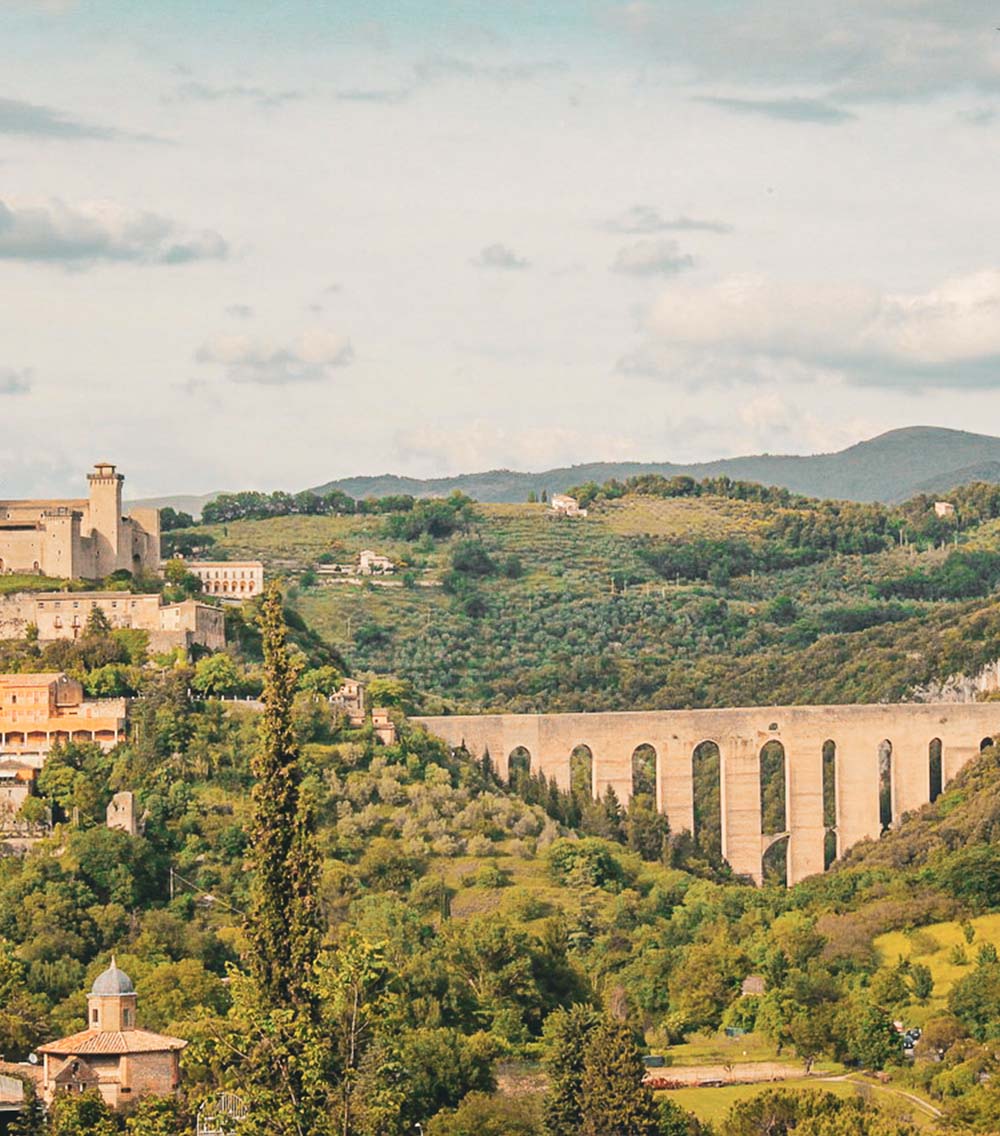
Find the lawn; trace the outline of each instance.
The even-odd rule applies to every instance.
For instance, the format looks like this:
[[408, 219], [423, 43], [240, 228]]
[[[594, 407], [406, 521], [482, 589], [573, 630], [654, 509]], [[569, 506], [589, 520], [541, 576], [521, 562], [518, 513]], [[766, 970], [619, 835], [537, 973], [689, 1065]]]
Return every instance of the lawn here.
[[[907, 932], [901, 931], [890, 932], [876, 938], [875, 946], [883, 963], [890, 966], [901, 958], [923, 963], [930, 968], [934, 983], [933, 995], [925, 1006], [913, 1008], [908, 1014], [918, 1026], [934, 1014], [946, 1009], [947, 996], [955, 982], [969, 973], [976, 960], [976, 954], [981, 944], [990, 943], [1000, 949], [1000, 913], [978, 917], [970, 921], [975, 933], [972, 943], [967, 943], [960, 924], [954, 921], [934, 924]], [[956, 947], [963, 949], [969, 962], [963, 966], [951, 960], [951, 952]]]
[[754, 1084], [734, 1085], [713, 1088], [695, 1088], [674, 1090], [661, 1094], [694, 1114], [703, 1121], [719, 1122], [736, 1102], [749, 1099], [769, 1089], [808, 1090], [830, 1091], [839, 1097], [864, 1096], [892, 1118], [909, 1120], [918, 1127], [928, 1129], [934, 1126], [934, 1119], [931, 1113], [901, 1096], [891, 1088], [865, 1079], [857, 1078], [830, 1080], [814, 1077]]

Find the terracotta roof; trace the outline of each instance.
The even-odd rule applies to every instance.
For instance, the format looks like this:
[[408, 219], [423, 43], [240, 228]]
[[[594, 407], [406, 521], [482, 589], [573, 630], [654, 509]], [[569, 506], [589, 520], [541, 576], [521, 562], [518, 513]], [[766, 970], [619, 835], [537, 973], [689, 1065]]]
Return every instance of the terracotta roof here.
[[140, 1029], [124, 1031], [105, 1031], [89, 1029], [65, 1038], [54, 1041], [38, 1047], [37, 1052], [59, 1056], [79, 1056], [87, 1054], [121, 1054], [162, 1052], [183, 1049], [188, 1043], [184, 1040]]
[[40, 1085], [43, 1079], [44, 1071], [41, 1064], [20, 1063], [0, 1061], [0, 1075], [19, 1077], [25, 1077]]
[[0, 685], [21, 686], [47, 686], [56, 681], [66, 680], [67, 676], [60, 672], [51, 672], [47, 673], [14, 673], [0, 674]]

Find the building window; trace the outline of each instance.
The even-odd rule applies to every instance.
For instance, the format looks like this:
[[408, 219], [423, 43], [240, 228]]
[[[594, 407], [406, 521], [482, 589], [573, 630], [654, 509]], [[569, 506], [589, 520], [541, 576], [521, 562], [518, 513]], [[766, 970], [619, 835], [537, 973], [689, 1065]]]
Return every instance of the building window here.
[[98, 1024], [99, 1020], [99, 1012], [97, 1008], [93, 1008], [91, 1012], [91, 1020], [94, 1025]]

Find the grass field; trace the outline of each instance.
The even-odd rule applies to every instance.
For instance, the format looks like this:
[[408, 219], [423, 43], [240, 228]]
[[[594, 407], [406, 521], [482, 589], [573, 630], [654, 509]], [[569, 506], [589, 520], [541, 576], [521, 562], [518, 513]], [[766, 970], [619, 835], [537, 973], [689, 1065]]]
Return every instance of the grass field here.
[[8, 574], [0, 576], [0, 595], [7, 595], [19, 592], [34, 591], [45, 591], [61, 589], [65, 584], [65, 580], [37, 575]]
[[[977, 951], [982, 944], [991, 943], [1000, 950], [1000, 913], [976, 918], [970, 921], [975, 933], [972, 943], [967, 943], [960, 924], [954, 921], [934, 924], [908, 932], [892, 932], [879, 936], [875, 941], [875, 946], [883, 963], [891, 965], [901, 958], [921, 962], [930, 968], [935, 988], [930, 999], [923, 1007], [915, 1005], [908, 1014], [918, 1026], [932, 1015], [946, 1009], [947, 995], [957, 980], [967, 975], [975, 964]], [[951, 953], [955, 947], [961, 947], [969, 961], [965, 966], [951, 961]]]
[[858, 1077], [831, 1080], [815, 1077], [764, 1083], [724, 1086], [716, 1088], [697, 1088], [673, 1090], [663, 1094], [704, 1121], [719, 1122], [736, 1102], [749, 1099], [769, 1089], [785, 1089], [795, 1091], [814, 1090], [831, 1092], [840, 1097], [861, 1096], [878, 1106], [886, 1115], [900, 1120], [907, 1119], [919, 1128], [934, 1128], [934, 1117], [928, 1108], [922, 1108], [890, 1087]]

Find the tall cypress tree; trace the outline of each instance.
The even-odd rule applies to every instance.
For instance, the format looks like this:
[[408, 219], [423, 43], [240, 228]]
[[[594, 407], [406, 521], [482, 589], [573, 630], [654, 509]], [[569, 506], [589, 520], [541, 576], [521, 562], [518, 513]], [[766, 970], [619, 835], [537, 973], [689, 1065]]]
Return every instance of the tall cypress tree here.
[[549, 1084], [543, 1103], [543, 1129], [547, 1136], [578, 1136], [581, 1124], [581, 1086], [587, 1040], [599, 1021], [597, 1013], [589, 1006], [575, 1003], [568, 1009], [557, 1009], [550, 1014], [544, 1023], [544, 1036], [545, 1048], [543, 1062]]
[[657, 1118], [652, 1093], [643, 1083], [644, 1066], [630, 1028], [623, 1022], [605, 1019], [590, 1034], [585, 1048], [580, 1088], [581, 1131], [586, 1136], [656, 1136]]
[[251, 862], [254, 870], [246, 931], [250, 946], [249, 968], [264, 1000], [273, 1007], [310, 1005], [309, 982], [321, 939], [315, 893], [318, 870], [310, 809], [300, 798], [300, 773], [291, 712], [298, 673], [289, 653], [280, 589], [272, 582], [260, 608], [264, 659], [264, 706], [258, 747], [250, 762], [255, 781], [252, 792], [253, 811], [249, 829]]

